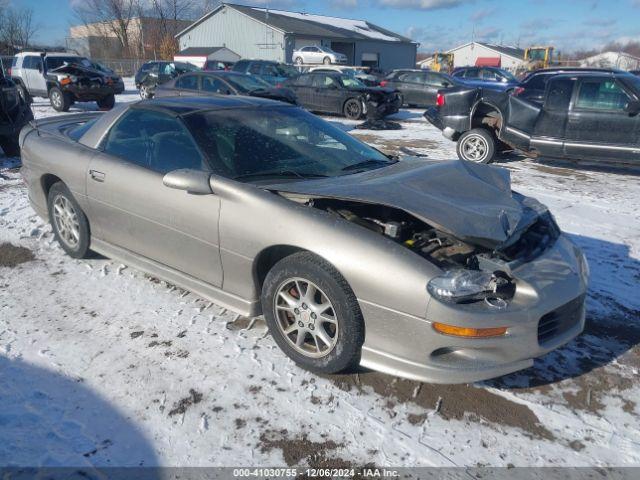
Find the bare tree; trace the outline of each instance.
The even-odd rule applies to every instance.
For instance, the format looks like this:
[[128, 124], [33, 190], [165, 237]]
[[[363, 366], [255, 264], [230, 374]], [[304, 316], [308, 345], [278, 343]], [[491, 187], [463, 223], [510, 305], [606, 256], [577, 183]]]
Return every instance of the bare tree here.
[[122, 49], [122, 55], [126, 57], [137, 56], [137, 45], [135, 45], [137, 39], [132, 39], [131, 31], [130, 29], [132, 21], [137, 15], [140, 9], [138, 0], [85, 0], [82, 2], [76, 2], [73, 8], [75, 14], [85, 26], [88, 31], [88, 35], [110, 37], [116, 37]]

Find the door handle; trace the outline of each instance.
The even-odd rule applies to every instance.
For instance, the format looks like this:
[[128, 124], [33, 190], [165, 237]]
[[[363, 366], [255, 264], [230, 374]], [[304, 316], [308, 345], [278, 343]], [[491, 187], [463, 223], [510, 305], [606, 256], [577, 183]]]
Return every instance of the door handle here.
[[104, 182], [105, 176], [106, 175], [102, 172], [94, 170], [90, 170], [89, 173], [92, 179], [99, 182]]

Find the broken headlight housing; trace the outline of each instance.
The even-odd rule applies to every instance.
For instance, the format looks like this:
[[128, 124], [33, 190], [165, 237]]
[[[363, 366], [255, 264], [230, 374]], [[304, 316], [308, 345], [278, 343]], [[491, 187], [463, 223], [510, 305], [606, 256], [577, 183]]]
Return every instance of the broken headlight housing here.
[[491, 272], [478, 270], [456, 269], [447, 271], [442, 275], [431, 279], [427, 286], [428, 292], [435, 298], [448, 303], [466, 303], [493, 298], [498, 298], [504, 300], [510, 299], [515, 292], [515, 285], [512, 279], [505, 273], [501, 271]]

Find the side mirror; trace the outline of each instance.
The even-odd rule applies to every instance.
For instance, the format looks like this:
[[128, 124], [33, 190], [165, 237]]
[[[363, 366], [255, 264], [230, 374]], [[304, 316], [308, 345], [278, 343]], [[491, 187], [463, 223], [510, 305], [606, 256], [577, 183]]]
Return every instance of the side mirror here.
[[166, 174], [163, 178], [163, 184], [167, 187], [180, 190], [184, 190], [188, 193], [194, 194], [205, 195], [213, 193], [210, 183], [210, 173], [199, 170], [189, 169], [177, 169]]
[[634, 100], [630, 101], [629, 101], [625, 107], [625, 111], [631, 115], [636, 115], [640, 113], [640, 101]]

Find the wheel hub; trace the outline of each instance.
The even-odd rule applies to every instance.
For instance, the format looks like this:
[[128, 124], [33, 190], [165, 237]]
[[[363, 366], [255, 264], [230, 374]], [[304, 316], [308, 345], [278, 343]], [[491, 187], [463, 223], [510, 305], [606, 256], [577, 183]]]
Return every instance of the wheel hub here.
[[314, 283], [302, 278], [295, 278], [284, 281], [278, 289], [274, 304], [274, 311], [280, 331], [294, 349], [303, 355], [313, 358], [317, 358], [325, 356], [333, 350], [337, 342], [338, 336], [338, 321], [332, 304], [324, 292]]

